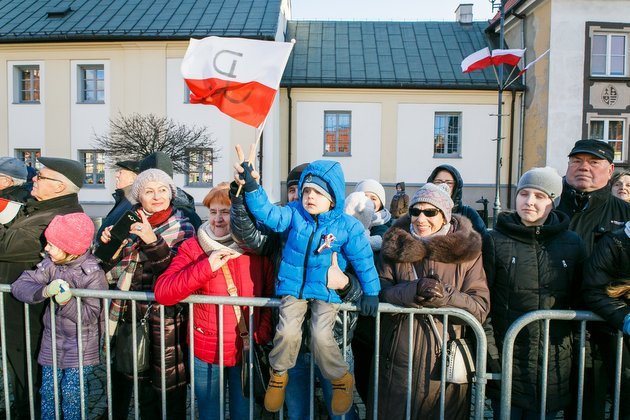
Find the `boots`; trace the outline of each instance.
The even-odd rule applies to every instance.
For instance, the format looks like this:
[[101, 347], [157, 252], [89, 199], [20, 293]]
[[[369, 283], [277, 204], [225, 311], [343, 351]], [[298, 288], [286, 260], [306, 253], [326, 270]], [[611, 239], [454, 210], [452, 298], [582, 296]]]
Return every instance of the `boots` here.
[[285, 395], [285, 391], [288, 381], [288, 374], [286, 371], [280, 374], [270, 369], [270, 378], [264, 400], [264, 405], [266, 410], [273, 413], [280, 411], [283, 407]]
[[353, 377], [350, 372], [346, 372], [341, 378], [331, 381], [333, 392], [331, 406], [333, 415], [340, 416], [348, 412], [352, 405], [353, 399]]

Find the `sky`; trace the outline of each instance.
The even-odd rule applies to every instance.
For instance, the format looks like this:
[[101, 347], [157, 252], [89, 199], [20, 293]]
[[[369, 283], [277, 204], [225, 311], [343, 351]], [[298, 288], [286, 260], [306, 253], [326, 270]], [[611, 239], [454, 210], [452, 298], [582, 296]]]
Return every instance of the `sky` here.
[[292, 19], [297, 20], [378, 20], [385, 21], [389, 20], [398, 21], [455, 21], [455, 11], [459, 4], [473, 4], [473, 19], [477, 21], [488, 20], [493, 16], [490, 0], [291, 0]]

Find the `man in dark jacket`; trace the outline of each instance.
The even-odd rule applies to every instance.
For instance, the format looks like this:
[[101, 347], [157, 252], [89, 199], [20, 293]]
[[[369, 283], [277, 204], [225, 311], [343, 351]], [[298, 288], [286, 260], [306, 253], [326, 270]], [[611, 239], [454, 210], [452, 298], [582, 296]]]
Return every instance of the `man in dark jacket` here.
[[[84, 167], [77, 161], [59, 158], [42, 157], [38, 160], [44, 166], [33, 179], [32, 197], [27, 202], [10, 225], [0, 225], [0, 281], [5, 284], [12, 284], [24, 270], [32, 270], [42, 259], [41, 254], [46, 244], [43, 232], [55, 216], [83, 211], [78, 200], [78, 192], [85, 178]], [[10, 373], [13, 378], [14, 404], [16, 418], [29, 418], [28, 377], [26, 359], [26, 340], [23, 303], [8, 295], [5, 299], [5, 313], [7, 344], [6, 348]], [[31, 359], [33, 368], [37, 368], [35, 356], [42, 328], [41, 321], [44, 305], [29, 305], [30, 327]], [[39, 403], [35, 402], [35, 410], [39, 410]], [[40, 394], [35, 390], [36, 399]]]
[[[591, 139], [577, 140], [569, 155], [569, 160], [561, 197], [558, 209], [570, 217], [569, 229], [575, 231], [584, 241], [587, 255], [591, 254], [599, 239], [607, 233], [622, 227], [630, 217], [630, 204], [612, 195], [609, 182], [614, 170], [614, 149], [606, 142]], [[590, 354], [587, 354], [584, 387], [584, 418], [600, 419], [604, 418], [607, 387], [614, 380], [606, 376], [606, 364], [615, 360], [613, 355], [601, 353], [608, 347], [604, 344], [615, 337], [610, 329], [598, 324], [588, 329], [589, 334]], [[577, 402], [570, 405], [573, 410], [576, 406]]]
[[115, 224], [120, 218], [124, 214], [135, 204], [135, 200], [131, 196], [131, 187], [139, 171], [139, 161], [126, 161], [116, 162], [115, 165], [117, 167], [116, 178], [116, 190], [112, 195], [115, 201], [114, 206], [103, 220], [101, 226], [96, 234], [95, 238], [100, 238], [102, 232], [105, 227]]
[[30, 195], [29, 191], [26, 187], [27, 175], [28, 173], [27, 168], [23, 161], [12, 157], [0, 157], [0, 198], [2, 198], [17, 202], [24, 203]]

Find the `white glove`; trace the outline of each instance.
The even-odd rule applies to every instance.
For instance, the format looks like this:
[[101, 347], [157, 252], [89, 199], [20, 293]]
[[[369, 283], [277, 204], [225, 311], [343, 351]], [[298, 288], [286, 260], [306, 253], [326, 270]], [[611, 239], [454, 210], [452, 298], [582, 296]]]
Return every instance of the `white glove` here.
[[62, 290], [60, 289], [69, 290], [69, 285], [65, 280], [59, 279], [55, 279], [44, 288], [43, 292], [43, 296], [46, 298], [52, 297], [58, 295]]
[[69, 285], [66, 283], [67, 284], [63, 287], [64, 291], [57, 294], [54, 298], [57, 303], [61, 305], [65, 305], [71, 299], [73, 295]]

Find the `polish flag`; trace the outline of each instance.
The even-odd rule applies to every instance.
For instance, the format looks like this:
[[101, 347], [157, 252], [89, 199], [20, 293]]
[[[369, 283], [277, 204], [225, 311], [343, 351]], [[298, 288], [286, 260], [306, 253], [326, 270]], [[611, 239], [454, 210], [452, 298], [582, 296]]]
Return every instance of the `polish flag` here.
[[15, 217], [22, 206], [21, 203], [5, 199], [0, 198], [0, 224], [6, 224], [12, 221]]
[[189, 102], [216, 106], [220, 111], [244, 123], [258, 128], [262, 125], [271, 107], [285, 67], [292, 49], [293, 43], [254, 40], [241, 38], [226, 38], [213, 36], [198, 40], [191, 39], [181, 65], [181, 73], [191, 92]]
[[506, 64], [512, 66], [516, 66], [523, 56], [525, 52], [525, 49], [496, 49], [492, 51], [492, 64], [495, 65]]
[[549, 49], [547, 50], [534, 60], [528, 64], [527, 64], [525, 68], [519, 72], [519, 74], [515, 77], [519, 77], [521, 76], [532, 66], [538, 61], [546, 55], [550, 51]]
[[485, 68], [492, 65], [490, 50], [486, 47], [471, 54], [464, 59], [461, 64], [462, 72], [466, 73]]

